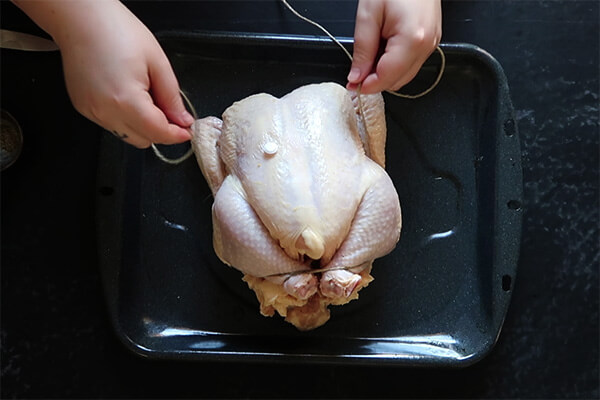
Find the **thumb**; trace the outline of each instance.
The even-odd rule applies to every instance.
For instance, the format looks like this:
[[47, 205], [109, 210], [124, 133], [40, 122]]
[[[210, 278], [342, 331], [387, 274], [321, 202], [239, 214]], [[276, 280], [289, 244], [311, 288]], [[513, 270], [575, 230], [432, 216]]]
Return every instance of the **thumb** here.
[[356, 85], [364, 80], [372, 70], [379, 47], [381, 26], [380, 20], [369, 13], [366, 13], [361, 10], [361, 4], [359, 1], [359, 8], [357, 12], [356, 23], [354, 35], [354, 39], [353, 60], [350, 71], [347, 78], [350, 84]]
[[157, 62], [151, 63], [149, 67], [150, 81], [150, 90], [155, 104], [160, 108], [170, 121], [182, 127], [188, 127], [194, 122], [194, 118], [186, 109], [183, 103], [178, 83], [167, 57]]

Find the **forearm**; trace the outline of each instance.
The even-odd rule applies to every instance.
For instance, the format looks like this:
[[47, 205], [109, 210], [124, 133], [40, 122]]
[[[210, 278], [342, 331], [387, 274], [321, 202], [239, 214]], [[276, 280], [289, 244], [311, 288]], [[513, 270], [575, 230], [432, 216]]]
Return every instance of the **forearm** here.
[[127, 9], [117, 0], [12, 0], [14, 4], [29, 16], [33, 21], [50, 35], [59, 46], [67, 45], [74, 40], [84, 41], [85, 37], [110, 28], [111, 21], [110, 14], [117, 12], [122, 12]]

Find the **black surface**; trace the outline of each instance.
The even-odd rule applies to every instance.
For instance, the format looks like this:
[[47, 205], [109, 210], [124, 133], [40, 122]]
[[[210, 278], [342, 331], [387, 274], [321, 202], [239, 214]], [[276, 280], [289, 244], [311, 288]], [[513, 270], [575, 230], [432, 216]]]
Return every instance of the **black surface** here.
[[[522, 207], [508, 207], [523, 202], [519, 141], [505, 76], [497, 62], [483, 50], [467, 44], [443, 47], [446, 58], [444, 78], [433, 93], [419, 100], [400, 99], [385, 93], [388, 134], [386, 168], [398, 190], [404, 214], [402, 240], [391, 254], [374, 263], [375, 282], [361, 292], [360, 299], [342, 307], [332, 307], [332, 318], [323, 328], [301, 333], [278, 317], [268, 320], [260, 316], [255, 295], [241, 279], [242, 274], [218, 261], [212, 246], [211, 193], [193, 157], [178, 167], [161, 162], [151, 151], [143, 155], [110, 136], [102, 141], [98, 183], [99, 188], [110, 188], [110, 196], [98, 191], [98, 244], [111, 318], [121, 340], [137, 353], [155, 358], [244, 361], [258, 360], [312, 362], [446, 366], [464, 366], [480, 360], [490, 351], [497, 337], [511, 297], [510, 285], [516, 273], [521, 230]], [[305, 84], [333, 81], [344, 85], [348, 59], [329, 39], [317, 41], [304, 37], [173, 33], [160, 39], [188, 96], [199, 116], [220, 115], [231, 103], [263, 90], [279, 97]], [[414, 81], [431, 83], [437, 76], [440, 58], [434, 56]], [[174, 157], [184, 152], [188, 145], [162, 150]]]
[[[303, 367], [291, 366], [149, 361], [134, 356], [115, 338], [104, 304], [97, 257], [94, 215], [95, 171], [100, 132], [73, 111], [64, 91], [58, 54], [37, 54], [2, 51], [2, 105], [21, 122], [26, 141], [20, 160], [2, 174], [1, 397], [145, 397], [259, 396], [417, 397], [513, 397], [598, 398], [598, 386], [598, 11], [598, 1], [468, 1], [444, 3], [444, 42], [472, 42], [491, 52], [503, 65], [510, 86], [520, 134], [524, 169], [523, 232], [520, 261], [511, 304], [498, 344], [487, 358], [469, 368], [456, 370], [329, 366]], [[188, 2], [171, 4], [134, 2], [128, 3], [153, 29], [192, 28], [307, 34], [314, 31], [270, 2]], [[353, 2], [302, 2], [300, 10], [329, 26], [336, 35], [352, 35], [354, 6]], [[2, 28], [36, 29], [7, 2], [1, 2]]]

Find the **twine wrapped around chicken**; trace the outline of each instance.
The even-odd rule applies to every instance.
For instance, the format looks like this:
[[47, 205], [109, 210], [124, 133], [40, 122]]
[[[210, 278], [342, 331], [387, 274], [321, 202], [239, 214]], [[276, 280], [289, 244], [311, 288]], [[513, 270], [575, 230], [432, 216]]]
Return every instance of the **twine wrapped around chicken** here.
[[249, 286], [257, 295], [263, 315], [272, 315], [276, 311], [301, 330], [314, 329], [329, 320], [328, 306], [344, 304], [358, 297], [357, 292], [371, 281], [370, 271], [373, 260], [390, 252], [398, 241], [401, 228], [400, 204], [394, 185], [384, 169], [386, 128], [382, 94], [361, 95], [360, 106], [357, 95], [333, 82], [302, 86], [281, 98], [262, 93], [251, 96], [235, 103], [224, 112], [222, 118], [210, 117], [197, 120], [193, 126], [192, 147], [200, 167], [214, 195], [213, 213], [213, 242], [216, 253], [223, 262], [240, 270]]
[[[194, 153], [215, 198], [213, 209], [213, 244], [219, 259], [244, 273], [244, 280], [255, 292], [263, 315], [272, 316], [276, 311], [300, 330], [310, 330], [322, 325], [329, 319], [328, 305], [341, 305], [358, 298], [358, 291], [374, 280], [370, 274], [373, 260], [390, 252], [399, 240], [401, 225], [401, 212], [397, 193], [384, 169], [386, 132], [383, 98], [380, 94], [368, 95], [353, 93], [334, 83], [303, 86], [279, 99], [264, 93], [251, 96], [235, 103], [224, 112], [223, 119], [209, 117], [197, 120], [193, 126], [192, 149], [179, 159], [167, 159], [153, 144], [152, 148], [158, 158], [169, 164], [178, 164]], [[445, 69], [445, 55], [438, 45], [441, 63], [437, 77], [428, 89], [414, 95], [388, 91], [391, 95], [416, 100], [430, 92], [439, 84]], [[280, 0], [294, 15], [320, 29], [352, 60], [352, 56], [342, 43], [321, 25], [297, 12], [286, 0]], [[182, 93], [192, 112], [196, 115], [188, 98]]]

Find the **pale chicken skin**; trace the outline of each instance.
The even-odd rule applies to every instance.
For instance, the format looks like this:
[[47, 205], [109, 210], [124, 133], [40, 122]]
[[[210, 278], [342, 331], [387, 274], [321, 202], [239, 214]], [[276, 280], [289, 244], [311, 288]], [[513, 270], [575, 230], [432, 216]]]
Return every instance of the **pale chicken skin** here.
[[[317, 296], [327, 304], [342, 304], [365, 284], [363, 269], [370, 268], [373, 260], [390, 252], [398, 241], [401, 228], [401, 214], [398, 196], [391, 180], [383, 168], [386, 132], [383, 98], [379, 95], [361, 95], [362, 113], [355, 95], [334, 82], [302, 86], [279, 99], [264, 93], [251, 96], [235, 103], [223, 113], [223, 120], [210, 116], [194, 123], [192, 145], [201, 169], [214, 195], [213, 214], [213, 242], [215, 251], [223, 262], [254, 278], [264, 278], [272, 284], [281, 286], [283, 295], [291, 295], [296, 305], [306, 304], [309, 298]], [[294, 324], [302, 329], [311, 329], [315, 323], [300, 322]], [[314, 268], [326, 270], [313, 274]]]

